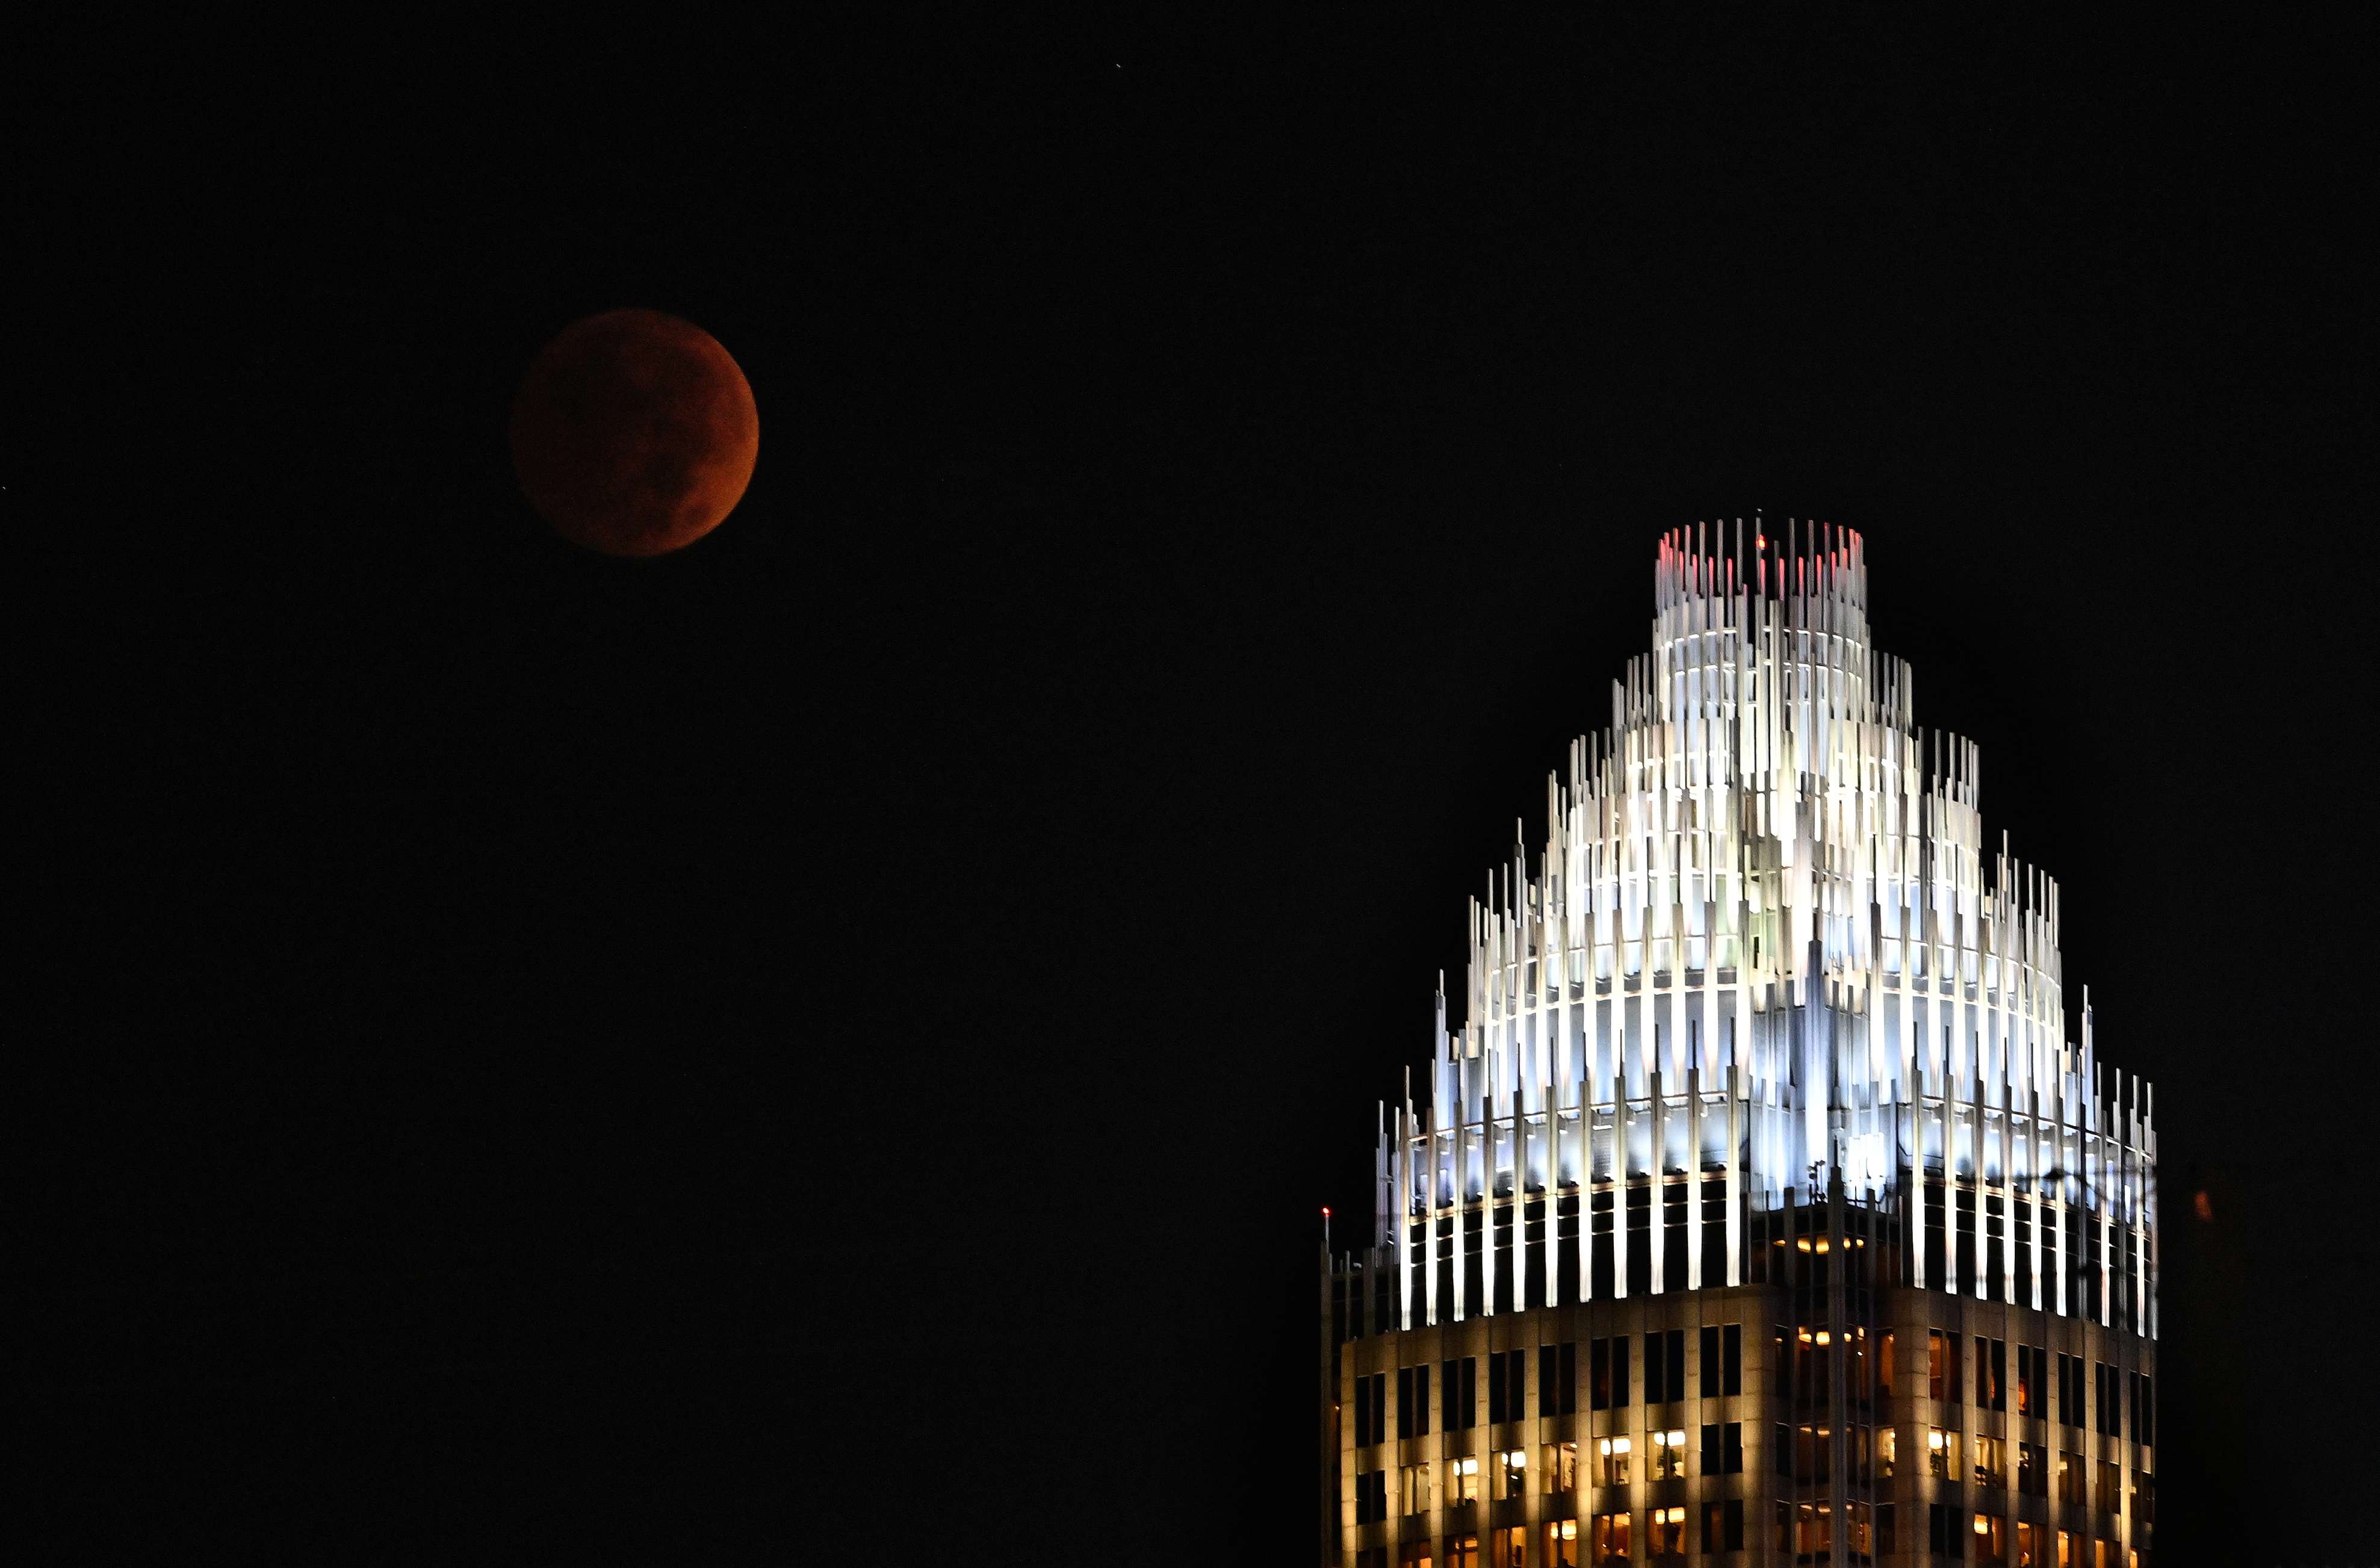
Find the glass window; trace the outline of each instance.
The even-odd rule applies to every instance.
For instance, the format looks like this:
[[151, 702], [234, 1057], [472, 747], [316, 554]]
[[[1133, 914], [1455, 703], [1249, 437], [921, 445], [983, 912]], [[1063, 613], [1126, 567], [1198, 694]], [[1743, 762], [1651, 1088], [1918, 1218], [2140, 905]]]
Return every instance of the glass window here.
[[1627, 1485], [1631, 1479], [1630, 1465], [1632, 1440], [1625, 1436], [1597, 1440], [1597, 1450], [1600, 1465], [1600, 1485]]
[[1576, 1519], [1548, 1523], [1545, 1527], [1545, 1568], [1582, 1568], [1580, 1550], [1580, 1525]]
[[1973, 1516], [1974, 1555], [1983, 1562], [1997, 1563], [2005, 1562], [2007, 1539], [2006, 1521], [2001, 1515], [1978, 1512]]
[[2021, 1520], [2015, 1525], [2016, 1568], [2052, 1568], [2046, 1550], [2046, 1526]]
[[2082, 1455], [2061, 1451], [2058, 1457], [2057, 1493], [2059, 1501], [2078, 1504], [2085, 1502], [2085, 1463]]
[[1936, 1428], [1928, 1431], [1928, 1474], [1938, 1479], [1956, 1480], [1961, 1477], [1959, 1464], [1959, 1433]]
[[1703, 1508], [1702, 1550], [1706, 1553], [1740, 1550], [1744, 1547], [1744, 1526], [1743, 1503], [1742, 1499], [1708, 1501]]
[[1977, 1408], [2002, 1410], [2006, 1408], [2005, 1388], [2006, 1342], [1975, 1336], [1973, 1342], [1976, 1367], [1975, 1395]]
[[1577, 1463], [1577, 1445], [1573, 1442], [1545, 1444], [1540, 1452], [1541, 1489], [1548, 1494], [1567, 1494], [1576, 1490]]
[[1500, 1453], [1494, 1456], [1493, 1497], [1499, 1501], [1515, 1500], [1525, 1496], [1526, 1451], [1517, 1449]]
[[2112, 1513], [2120, 1511], [2122, 1473], [2121, 1467], [2113, 1461], [2096, 1461], [2097, 1483], [2095, 1489], [2094, 1503], [2100, 1512]]
[[1446, 1568], [1479, 1568], [1480, 1546], [1478, 1537], [1474, 1533], [1448, 1537], [1446, 1542]]
[[1443, 1430], [1451, 1431], [1468, 1429], [1475, 1425], [1477, 1359], [1467, 1357], [1446, 1362], [1442, 1368]]
[[1356, 1380], [1359, 1391], [1369, 1388], [1368, 1424], [1361, 1424], [1356, 1441], [1362, 1444], [1376, 1444], [1386, 1440], [1387, 1433], [1387, 1374], [1383, 1372]]
[[2018, 1490], [2022, 1494], [2046, 1496], [2048, 1492], [2048, 1466], [2047, 1451], [2044, 1445], [2020, 1442], [2018, 1446]]
[[1973, 1479], [1977, 1483], [1994, 1485], [2005, 1484], [2005, 1444], [2003, 1440], [1986, 1435], [1977, 1435], [1972, 1439], [1973, 1462]]
[[1665, 1431], [1657, 1430], [1649, 1434], [1651, 1447], [1649, 1478], [1658, 1480], [1681, 1478], [1686, 1475], [1685, 1433], [1682, 1428]]
[[1800, 1483], [1824, 1485], [1832, 1479], [1831, 1428], [1804, 1426], [1798, 1429], [1795, 1477]]
[[1566, 1342], [1559, 1345], [1546, 1344], [1539, 1348], [1539, 1416], [1547, 1417], [1574, 1413], [1575, 1408], [1576, 1361], [1574, 1342]]
[[1799, 1505], [1797, 1513], [1794, 1550], [1803, 1554], [1829, 1553], [1832, 1546], [1832, 1517], [1830, 1505], [1805, 1503]]
[[1631, 1558], [1632, 1515], [1625, 1512], [1595, 1515], [1592, 1521], [1592, 1562], [1598, 1568], [1608, 1564], [1623, 1564]]
[[1449, 1507], [1475, 1502], [1480, 1496], [1481, 1463], [1475, 1456], [1447, 1460], [1446, 1502]]
[[1525, 1353], [1519, 1348], [1489, 1355], [1491, 1423], [1520, 1420], [1525, 1416]]
[[1431, 1509], [1430, 1465], [1425, 1464], [1400, 1467], [1400, 1513], [1408, 1516], [1426, 1513]]
[[1897, 1428], [1883, 1428], [1877, 1432], [1876, 1468], [1878, 1479], [1893, 1478], [1897, 1473]]
[[1430, 1367], [1427, 1364], [1416, 1367], [1401, 1368], [1399, 1372], [1398, 1405], [1398, 1437], [1402, 1438], [1425, 1436], [1429, 1432], [1430, 1398]]
[[1626, 1407], [1631, 1402], [1630, 1380], [1630, 1336], [1592, 1340], [1590, 1346], [1590, 1404], [1593, 1409]]
[[1525, 1531], [1521, 1525], [1492, 1530], [1489, 1538], [1489, 1553], [1490, 1568], [1525, 1568], [1524, 1550]]
[[1686, 1509], [1682, 1506], [1670, 1506], [1648, 1510], [1648, 1549], [1651, 1556], [1682, 1555], [1686, 1550]]

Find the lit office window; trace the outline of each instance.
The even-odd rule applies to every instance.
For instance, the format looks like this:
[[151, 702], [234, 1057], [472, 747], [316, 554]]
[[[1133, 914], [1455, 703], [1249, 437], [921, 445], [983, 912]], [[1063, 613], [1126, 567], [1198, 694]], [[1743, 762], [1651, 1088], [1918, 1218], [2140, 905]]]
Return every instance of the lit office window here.
[[1648, 1509], [1648, 1548], [1652, 1556], [1682, 1555], [1686, 1549], [1686, 1510], [1682, 1505]]
[[1566, 1494], [1576, 1490], [1577, 1463], [1577, 1445], [1573, 1442], [1545, 1444], [1541, 1450], [1541, 1487], [1548, 1494]]
[[2018, 1414], [2043, 1416], [2047, 1414], [2046, 1365], [2046, 1351], [2021, 1344], [2016, 1348], [2017, 1368], [2016, 1390]]
[[1445, 1568], [1479, 1568], [1480, 1552], [1478, 1537], [1475, 1534], [1451, 1535], [1446, 1539]]
[[1512, 1450], [1499, 1453], [1494, 1456], [1493, 1496], [1498, 1501], [1518, 1500], [1525, 1495], [1525, 1450]]
[[1682, 1428], [1649, 1433], [1650, 1448], [1649, 1479], [1681, 1479], [1686, 1474], [1685, 1434]]
[[1431, 1465], [1425, 1464], [1400, 1467], [1400, 1513], [1406, 1516], [1427, 1513], [1431, 1508]]
[[1489, 1537], [1489, 1568], [1525, 1568], [1525, 1529], [1520, 1525], [1491, 1530]]
[[1959, 1433], [1932, 1428], [1928, 1434], [1928, 1473], [1937, 1479], [1956, 1480], [1961, 1478], [1959, 1465]]
[[1630, 1464], [1632, 1441], [1627, 1436], [1598, 1439], [1597, 1446], [1600, 1470], [1599, 1484], [1608, 1486], [1627, 1484], [1631, 1481]]
[[1973, 1440], [1973, 1479], [1977, 1483], [1997, 1486], [2004, 1484], [2006, 1470], [2004, 1440], [1987, 1435], [1977, 1435]]
[[1892, 1478], [1897, 1473], [1897, 1428], [1883, 1428], [1876, 1434], [1876, 1472], [1879, 1479]]
[[1632, 1515], [1625, 1512], [1595, 1515], [1592, 1521], [1592, 1562], [1596, 1568], [1603, 1568], [1607, 1564], [1623, 1564], [1631, 1558]]
[[1454, 1507], [1477, 1501], [1480, 1494], [1480, 1462], [1475, 1456], [1448, 1460], [1445, 1500], [1448, 1507]]
[[1580, 1523], [1575, 1520], [1564, 1520], [1547, 1524], [1545, 1527], [1545, 1543], [1544, 1561], [1545, 1568], [1583, 1568], [1580, 1552]]

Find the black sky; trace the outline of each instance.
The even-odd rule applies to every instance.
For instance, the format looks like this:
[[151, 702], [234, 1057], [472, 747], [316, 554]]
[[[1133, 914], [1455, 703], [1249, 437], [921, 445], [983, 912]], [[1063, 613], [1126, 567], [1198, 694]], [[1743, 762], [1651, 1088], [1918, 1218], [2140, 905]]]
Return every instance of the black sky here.
[[[2173, 1562], [2209, 1561], [2232, 1529], [2284, 1562], [2372, 1549], [2359, 1431], [2328, 1395], [2376, 1396], [2351, 1280], [2369, 1285], [2367, 899], [2372, 378], [2368, 24], [2032, 19], [2023, 30], [1793, 15], [1622, 35], [1338, 25], [1143, 33], [345, 38], [177, 37], [57, 48], [13, 118], [31, 286], [10, 302], [19, 375], [0, 496], [15, 530], [20, 963], [10, 989], [20, 1182], [8, 1217], [53, 1540], [101, 1560], [130, 1542], [272, 1541], [356, 1562], [582, 1555], [592, 1544], [719, 1562], [880, 1547], [930, 1557], [981, 1537], [1029, 1560], [1050, 1508], [1089, 1521], [1117, 1562], [1251, 1558], [1308, 1520], [1315, 1212], [1366, 1209], [1374, 1103], [1424, 1054], [1435, 973], [1461, 962], [1462, 902], [1541, 818], [1545, 781], [1645, 638], [1655, 536], [1697, 518], [1815, 516], [1866, 533], [1879, 642], [1915, 663], [1919, 719], [1981, 742], [1986, 823], [2063, 882], [2069, 996], [2090, 985], [2103, 1057], [2156, 1080], [2168, 1185], [2167, 1534]], [[762, 460], [747, 503], [709, 541], [658, 564], [598, 560], [546, 536], [510, 480], [503, 412], [528, 358], [571, 319], [631, 303], [688, 316], [737, 355], [760, 403]], [[2212, 1506], [2251, 1478], [2273, 1512]]]

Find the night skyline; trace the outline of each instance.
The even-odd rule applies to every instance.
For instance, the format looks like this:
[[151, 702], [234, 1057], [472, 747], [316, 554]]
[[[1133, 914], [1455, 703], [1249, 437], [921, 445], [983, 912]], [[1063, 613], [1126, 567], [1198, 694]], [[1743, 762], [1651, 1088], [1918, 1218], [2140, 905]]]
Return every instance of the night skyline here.
[[[1654, 35], [1311, 30], [870, 38], [820, 24], [728, 48], [415, 38], [267, 71], [268, 39], [62, 50], [19, 129], [39, 280], [18, 300], [20, 386], [0, 498], [18, 530], [19, 839], [27, 1186], [13, 1207], [55, 1540], [280, 1539], [391, 1560], [600, 1542], [726, 1561], [1034, 1525], [1000, 1466], [929, 1455], [916, 1487], [880, 1475], [955, 1379], [988, 1418], [948, 1429], [1054, 1469], [1118, 1561], [1177, 1562], [1312, 1537], [1310, 1288], [1318, 1210], [1368, 1214], [1373, 1105], [1430, 1058], [1430, 977], [1462, 963], [1461, 906], [1510, 848], [1612, 674], [1642, 649], [1651, 541], [1696, 518], [1817, 517], [1864, 537], [1880, 644], [1914, 667], [1918, 713], [1978, 743], [1985, 818], [2061, 883], [2067, 1005], [2089, 984], [2104, 1054], [2157, 1082], [2166, 1253], [2161, 1424], [2166, 1562], [2374, 1556], [2349, 1412], [2374, 1396], [2353, 1343], [2371, 1218], [2299, 1191], [2293, 1150], [2360, 1149], [2371, 1070], [2353, 947], [2364, 880], [2370, 315], [2353, 76], [2369, 24], [1876, 29], [1773, 18]], [[709, 538], [653, 562], [601, 560], [552, 537], [511, 471], [506, 410], [538, 350], [572, 321], [634, 307], [697, 322], [743, 368], [764, 433], [748, 491]], [[2250, 1515], [2223, 1491], [2242, 1461], [2309, 1425]], [[1220, 1472], [1253, 1513], [1184, 1533], [1176, 1513]], [[2276, 1340], [2319, 1348], [2319, 1405], [2267, 1365]]]

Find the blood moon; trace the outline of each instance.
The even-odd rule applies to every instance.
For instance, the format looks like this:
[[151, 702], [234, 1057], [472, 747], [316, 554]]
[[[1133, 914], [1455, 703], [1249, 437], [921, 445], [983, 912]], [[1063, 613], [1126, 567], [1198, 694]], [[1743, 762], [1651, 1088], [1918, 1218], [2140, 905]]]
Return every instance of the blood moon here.
[[756, 464], [758, 413], [748, 383], [733, 357], [701, 327], [662, 312], [630, 308], [592, 316], [565, 328], [540, 353], [524, 376], [512, 408], [510, 438], [516, 474], [529, 502], [564, 537], [592, 550], [621, 557], [654, 557], [681, 548], [710, 533], [741, 500]]

